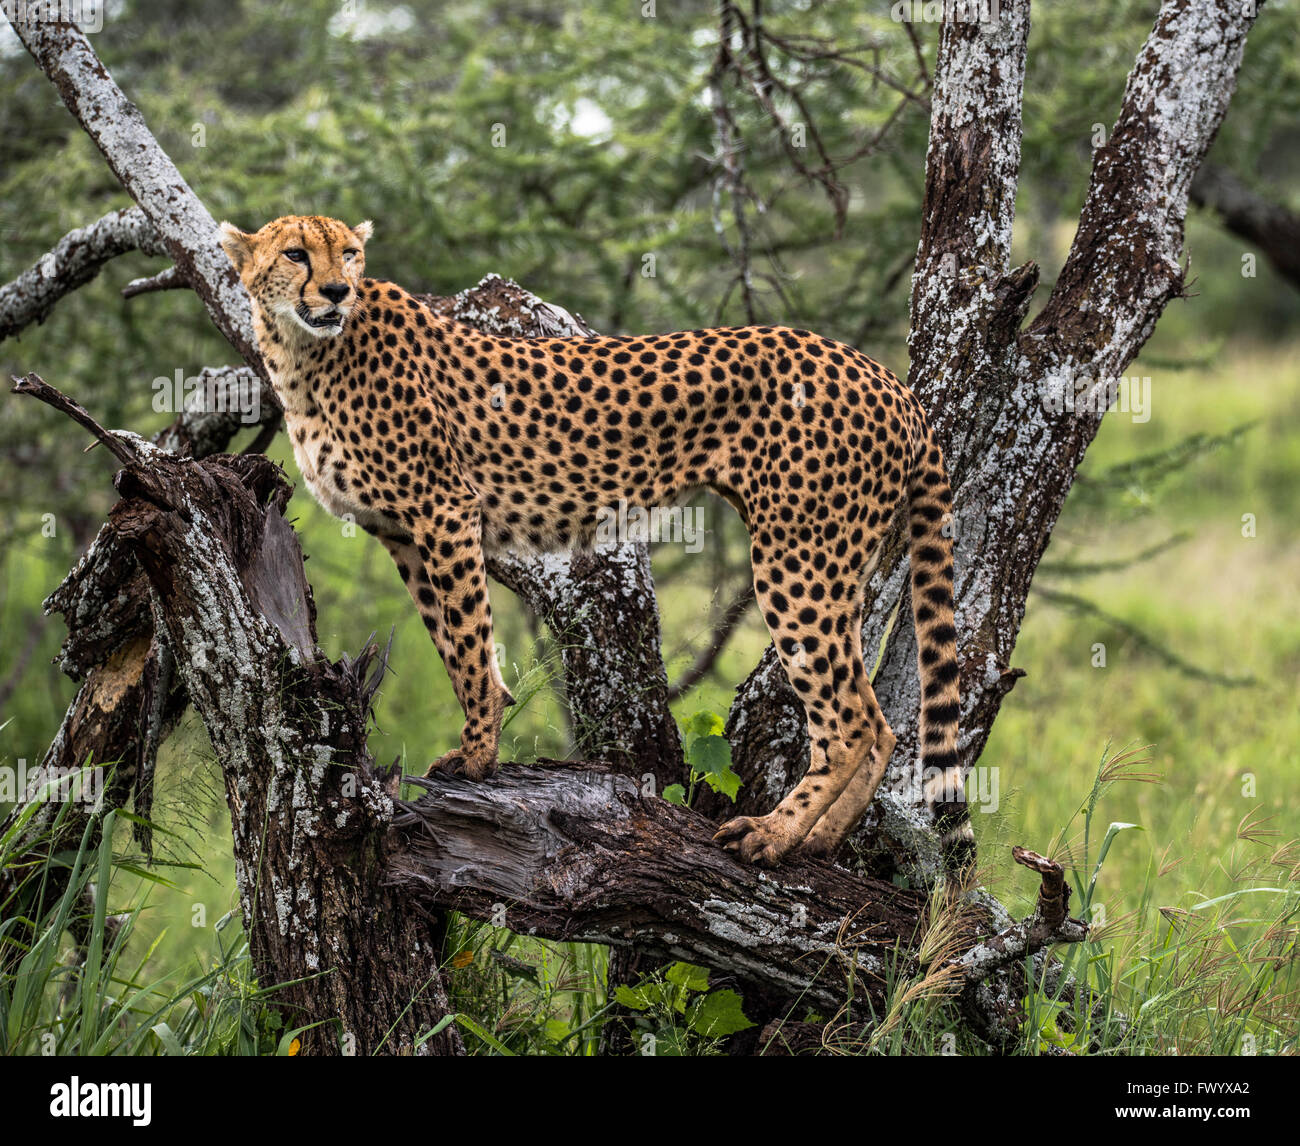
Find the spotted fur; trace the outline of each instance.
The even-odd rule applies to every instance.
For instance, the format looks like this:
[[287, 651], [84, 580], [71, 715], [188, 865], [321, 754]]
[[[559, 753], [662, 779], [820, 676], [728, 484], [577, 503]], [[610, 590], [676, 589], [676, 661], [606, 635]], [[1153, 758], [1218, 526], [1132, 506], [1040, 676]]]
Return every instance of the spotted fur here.
[[291, 215], [250, 234], [223, 223], [223, 244], [253, 298], [256, 329], [304, 480], [328, 511], [351, 516], [389, 549], [444, 662], [466, 716], [459, 747], [431, 765], [479, 779], [495, 767], [503, 708], [513, 703], [496, 666], [484, 549], [545, 549], [590, 543], [604, 507], [670, 505], [701, 486], [716, 489], [737, 509], [750, 531], [755, 595], [790, 682], [805, 708], [812, 754], [806, 775], [769, 815], [732, 819], [717, 832], [718, 842], [747, 861], [771, 865], [796, 848], [813, 855], [832, 855], [858, 822], [883, 778], [895, 738], [872, 692], [861, 645], [864, 583], [893, 516], [906, 505], [922, 693], [920, 718], [923, 762], [933, 778], [927, 793], [951, 840], [969, 838], [957, 751], [958, 679], [952, 600], [952, 546], [943, 527], [951, 500], [942, 455], [917, 400], [889, 371], [852, 348], [802, 330], [763, 326], [637, 336], [532, 339], [490, 336], [438, 316], [403, 288], [364, 276], [364, 248], [371, 226]]

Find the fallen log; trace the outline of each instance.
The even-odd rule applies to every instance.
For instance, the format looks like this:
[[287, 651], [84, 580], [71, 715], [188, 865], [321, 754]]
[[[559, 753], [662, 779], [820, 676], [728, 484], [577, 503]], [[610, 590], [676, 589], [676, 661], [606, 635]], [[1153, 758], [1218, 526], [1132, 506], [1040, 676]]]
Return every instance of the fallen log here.
[[888, 961], [898, 958], [906, 970], [925, 922], [925, 896], [818, 861], [788, 862], [772, 871], [741, 864], [712, 842], [714, 822], [648, 793], [603, 763], [539, 761], [537, 766], [505, 765], [489, 781], [476, 783], [437, 774], [415, 782], [428, 791], [419, 801], [403, 804], [394, 821], [403, 843], [390, 859], [390, 879], [431, 908], [456, 910], [527, 936], [634, 947], [661, 962], [679, 960], [723, 970], [764, 993], [834, 1012], [854, 990], [883, 1002]]

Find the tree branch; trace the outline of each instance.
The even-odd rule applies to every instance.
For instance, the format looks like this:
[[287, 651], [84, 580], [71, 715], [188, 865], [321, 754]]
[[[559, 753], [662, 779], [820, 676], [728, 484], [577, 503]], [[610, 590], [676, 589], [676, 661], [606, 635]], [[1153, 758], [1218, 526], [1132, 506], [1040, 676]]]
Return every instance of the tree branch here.
[[1024, 958], [1053, 944], [1081, 942], [1087, 938], [1087, 923], [1068, 917], [1070, 890], [1064, 879], [1064, 870], [1060, 863], [1018, 846], [1013, 848], [1014, 861], [1039, 873], [1042, 881], [1035, 911], [1030, 917], [986, 939], [963, 953], [955, 962], [961, 967], [964, 979], [970, 985], [981, 983], [1008, 964], [1023, 962]]
[[436, 774], [420, 784], [429, 794], [403, 807], [395, 822], [406, 842], [392, 869], [399, 888], [434, 908], [453, 909], [525, 933], [553, 939], [636, 947], [655, 960], [682, 960], [722, 969], [765, 992], [834, 1009], [846, 999], [848, 973], [856, 974], [859, 989], [881, 1002], [888, 957], [896, 942], [913, 948], [924, 918], [921, 896], [886, 884], [862, 880], [830, 865], [806, 861], [768, 873], [736, 862], [712, 842], [713, 822], [654, 797], [644, 797], [639, 787], [602, 764], [543, 762], [545, 767], [505, 766], [486, 783], [470, 783]]
[[708, 645], [702, 650], [693, 663], [668, 689], [668, 699], [677, 700], [708, 674], [726, 646], [731, 635], [744, 617], [756, 597], [751, 583], [733, 599], [711, 630]]
[[266, 377], [253, 332], [249, 299], [219, 242], [216, 223], [149, 131], [138, 109], [122, 92], [76, 25], [55, 15], [48, 5], [24, 3], [20, 0], [4, 0], [0, 5], [14, 30], [70, 110], [99, 149], [116, 177], [147, 217], [167, 253], [201, 299], [218, 328], [260, 376]]
[[0, 340], [14, 336], [30, 325], [43, 322], [61, 298], [94, 279], [105, 264], [116, 257], [137, 249], [151, 255], [164, 255], [168, 252], [145, 215], [137, 206], [114, 211], [93, 223], [69, 232], [33, 266], [0, 289]]
[[1229, 169], [1216, 164], [1202, 164], [1191, 184], [1189, 194], [1191, 202], [1213, 212], [1225, 229], [1261, 249], [1278, 274], [1294, 287], [1300, 290], [1300, 214], [1266, 198], [1249, 187]]
[[154, 275], [131, 280], [121, 291], [122, 297], [128, 299], [144, 294], [169, 290], [190, 289], [191, 284], [181, 269], [174, 265]]

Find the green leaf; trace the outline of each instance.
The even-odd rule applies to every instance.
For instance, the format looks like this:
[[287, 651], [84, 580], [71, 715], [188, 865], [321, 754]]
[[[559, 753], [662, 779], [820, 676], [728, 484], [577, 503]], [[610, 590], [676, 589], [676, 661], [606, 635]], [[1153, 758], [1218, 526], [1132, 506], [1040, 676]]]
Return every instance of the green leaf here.
[[1112, 822], [1109, 826], [1100, 848], [1097, 860], [1088, 889], [1087, 898], [1090, 903], [1097, 884], [1104, 862], [1116, 837], [1123, 831], [1131, 830], [1144, 831], [1142, 826], [1134, 823], [1122, 822]]
[[725, 727], [723, 719], [717, 714], [710, 711], [699, 711], [685, 721], [684, 730], [688, 738], [693, 739], [721, 734]]
[[[301, 1047], [299, 1036], [304, 1032], [335, 1021], [331, 1019], [325, 1019], [291, 1029], [286, 1031], [277, 1043], [276, 1057], [290, 1057], [298, 1054]], [[297, 1042], [298, 1046], [293, 1045]]]
[[709, 969], [678, 961], [670, 966], [665, 975], [668, 982], [689, 991], [703, 992], [707, 991], [709, 983]]
[[[137, 876], [142, 879], [165, 887], [171, 890], [182, 890], [180, 885], [160, 874], [146, 869], [125, 861], [119, 861], [117, 866], [120, 871]], [[198, 868], [202, 865], [190, 865]]]
[[456, 1020], [455, 1013], [446, 1015], [428, 1031], [420, 1035], [415, 1041], [414, 1046], [418, 1049], [426, 1042], [442, 1032], [448, 1026]]
[[710, 993], [697, 1001], [690, 1009], [687, 1023], [694, 1032], [710, 1038], [721, 1038], [756, 1025], [744, 1015], [741, 996], [732, 989], [722, 989]]
[[669, 803], [684, 806], [686, 802], [686, 790], [684, 786], [680, 784], [673, 784], [668, 786], [663, 790], [662, 795], [663, 799]]
[[656, 1031], [653, 1045], [655, 1057], [686, 1057], [690, 1052], [685, 1039], [685, 1032], [674, 1028], [665, 1027]]
[[724, 795], [730, 800], [734, 801], [742, 782], [739, 775], [728, 769], [716, 774], [704, 774], [703, 779], [714, 791]]
[[615, 989], [615, 999], [621, 1005], [635, 1011], [646, 1011], [657, 1001], [656, 992], [652, 992], [651, 988], [658, 985], [652, 984], [647, 984], [635, 988], [621, 985]]
[[564, 1022], [557, 1019], [550, 1019], [545, 1024], [544, 1030], [547, 1038], [550, 1042], [560, 1043], [566, 1040], [570, 1034], [570, 1027]]
[[731, 762], [731, 751], [729, 743], [724, 737], [710, 734], [697, 739], [686, 754], [688, 763], [699, 773], [716, 774], [729, 770]]
[[456, 1022], [485, 1043], [499, 1054], [508, 1057], [517, 1057], [515, 1052], [506, 1047], [503, 1043], [467, 1015], [456, 1013], [455, 1018]]
[[162, 1022], [154, 1025], [151, 1029], [161, 1043], [167, 1055], [177, 1057], [183, 1057], [185, 1053], [176, 1035], [167, 1023]]

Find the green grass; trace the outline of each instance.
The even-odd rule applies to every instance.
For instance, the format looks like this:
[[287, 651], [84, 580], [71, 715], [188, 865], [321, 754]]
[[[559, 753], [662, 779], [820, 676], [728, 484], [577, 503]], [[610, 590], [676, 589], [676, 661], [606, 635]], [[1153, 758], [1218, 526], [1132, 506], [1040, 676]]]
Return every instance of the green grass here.
[[[253, 981], [247, 943], [229, 918], [214, 922], [215, 957], [191, 972], [161, 971], [159, 953], [168, 932], [152, 932], [133, 956], [144, 905], [138, 892], [129, 902], [119, 902], [121, 876], [135, 859], [114, 850], [115, 821], [130, 814], [110, 811], [103, 817], [104, 840], [91, 847], [92, 824], [87, 825], [76, 852], [54, 854], [44, 865], [32, 861], [49, 837], [24, 842], [16, 829], [0, 840], [0, 868], [22, 873], [11, 896], [0, 909], [0, 1055], [115, 1055], [242, 1056], [272, 1053], [286, 1045], [279, 1018], [266, 1004], [275, 988]], [[53, 870], [68, 873], [65, 889], [57, 895], [47, 880]], [[40, 795], [26, 804], [20, 827], [39, 806]], [[60, 805], [54, 826], [55, 830], [71, 805]], [[153, 873], [146, 882], [159, 883], [162, 878]]]
[[[1300, 617], [1294, 609], [1300, 541], [1283, 523], [1293, 519], [1300, 462], [1300, 365], [1286, 352], [1246, 348], [1223, 352], [1214, 368], [1168, 375], [1169, 399], [1157, 402], [1149, 424], [1108, 418], [1084, 466], [1084, 476], [1099, 475], [1132, 456], [1166, 450], [1192, 433], [1257, 422], [1236, 444], [1196, 459], [1156, 488], [1139, 484], [1108, 496], [1102, 505], [1067, 506], [1047, 560], [1092, 563], [1129, 556], [1184, 531], [1191, 536], [1150, 560], [1118, 571], [1066, 579], [1043, 575], [1040, 584], [1086, 598], [1202, 671], [1256, 682], [1235, 688], [1194, 678], [1144, 649], [1124, 629], [1032, 595], [1014, 661], [1027, 672], [1005, 703], [980, 765], [999, 770], [1003, 800], [998, 812], [973, 817], [981, 842], [1016, 841], [1042, 850], [1071, 816], [1083, 778], [1106, 745], [1150, 745], [1148, 767], [1161, 782], [1120, 786], [1108, 796], [1111, 817], [1144, 826], [1117, 845], [1101, 900], [1112, 918], [1137, 908], [1146, 890], [1143, 876], [1151, 862], [1167, 861], [1153, 892], [1173, 906], [1234, 890], [1233, 858], [1244, 845], [1265, 852], [1300, 836], [1300, 809], [1290, 797], [1300, 786], [1300, 708], [1295, 701], [1300, 665]], [[1261, 844], [1241, 845], [1237, 839], [1239, 824], [1262, 816], [1270, 818]], [[1256, 515], [1256, 537], [1242, 537], [1242, 514]], [[1282, 853], [1277, 864], [1280, 879], [1295, 865], [1294, 853]], [[1105, 667], [1094, 667], [1096, 644], [1105, 644]]]

